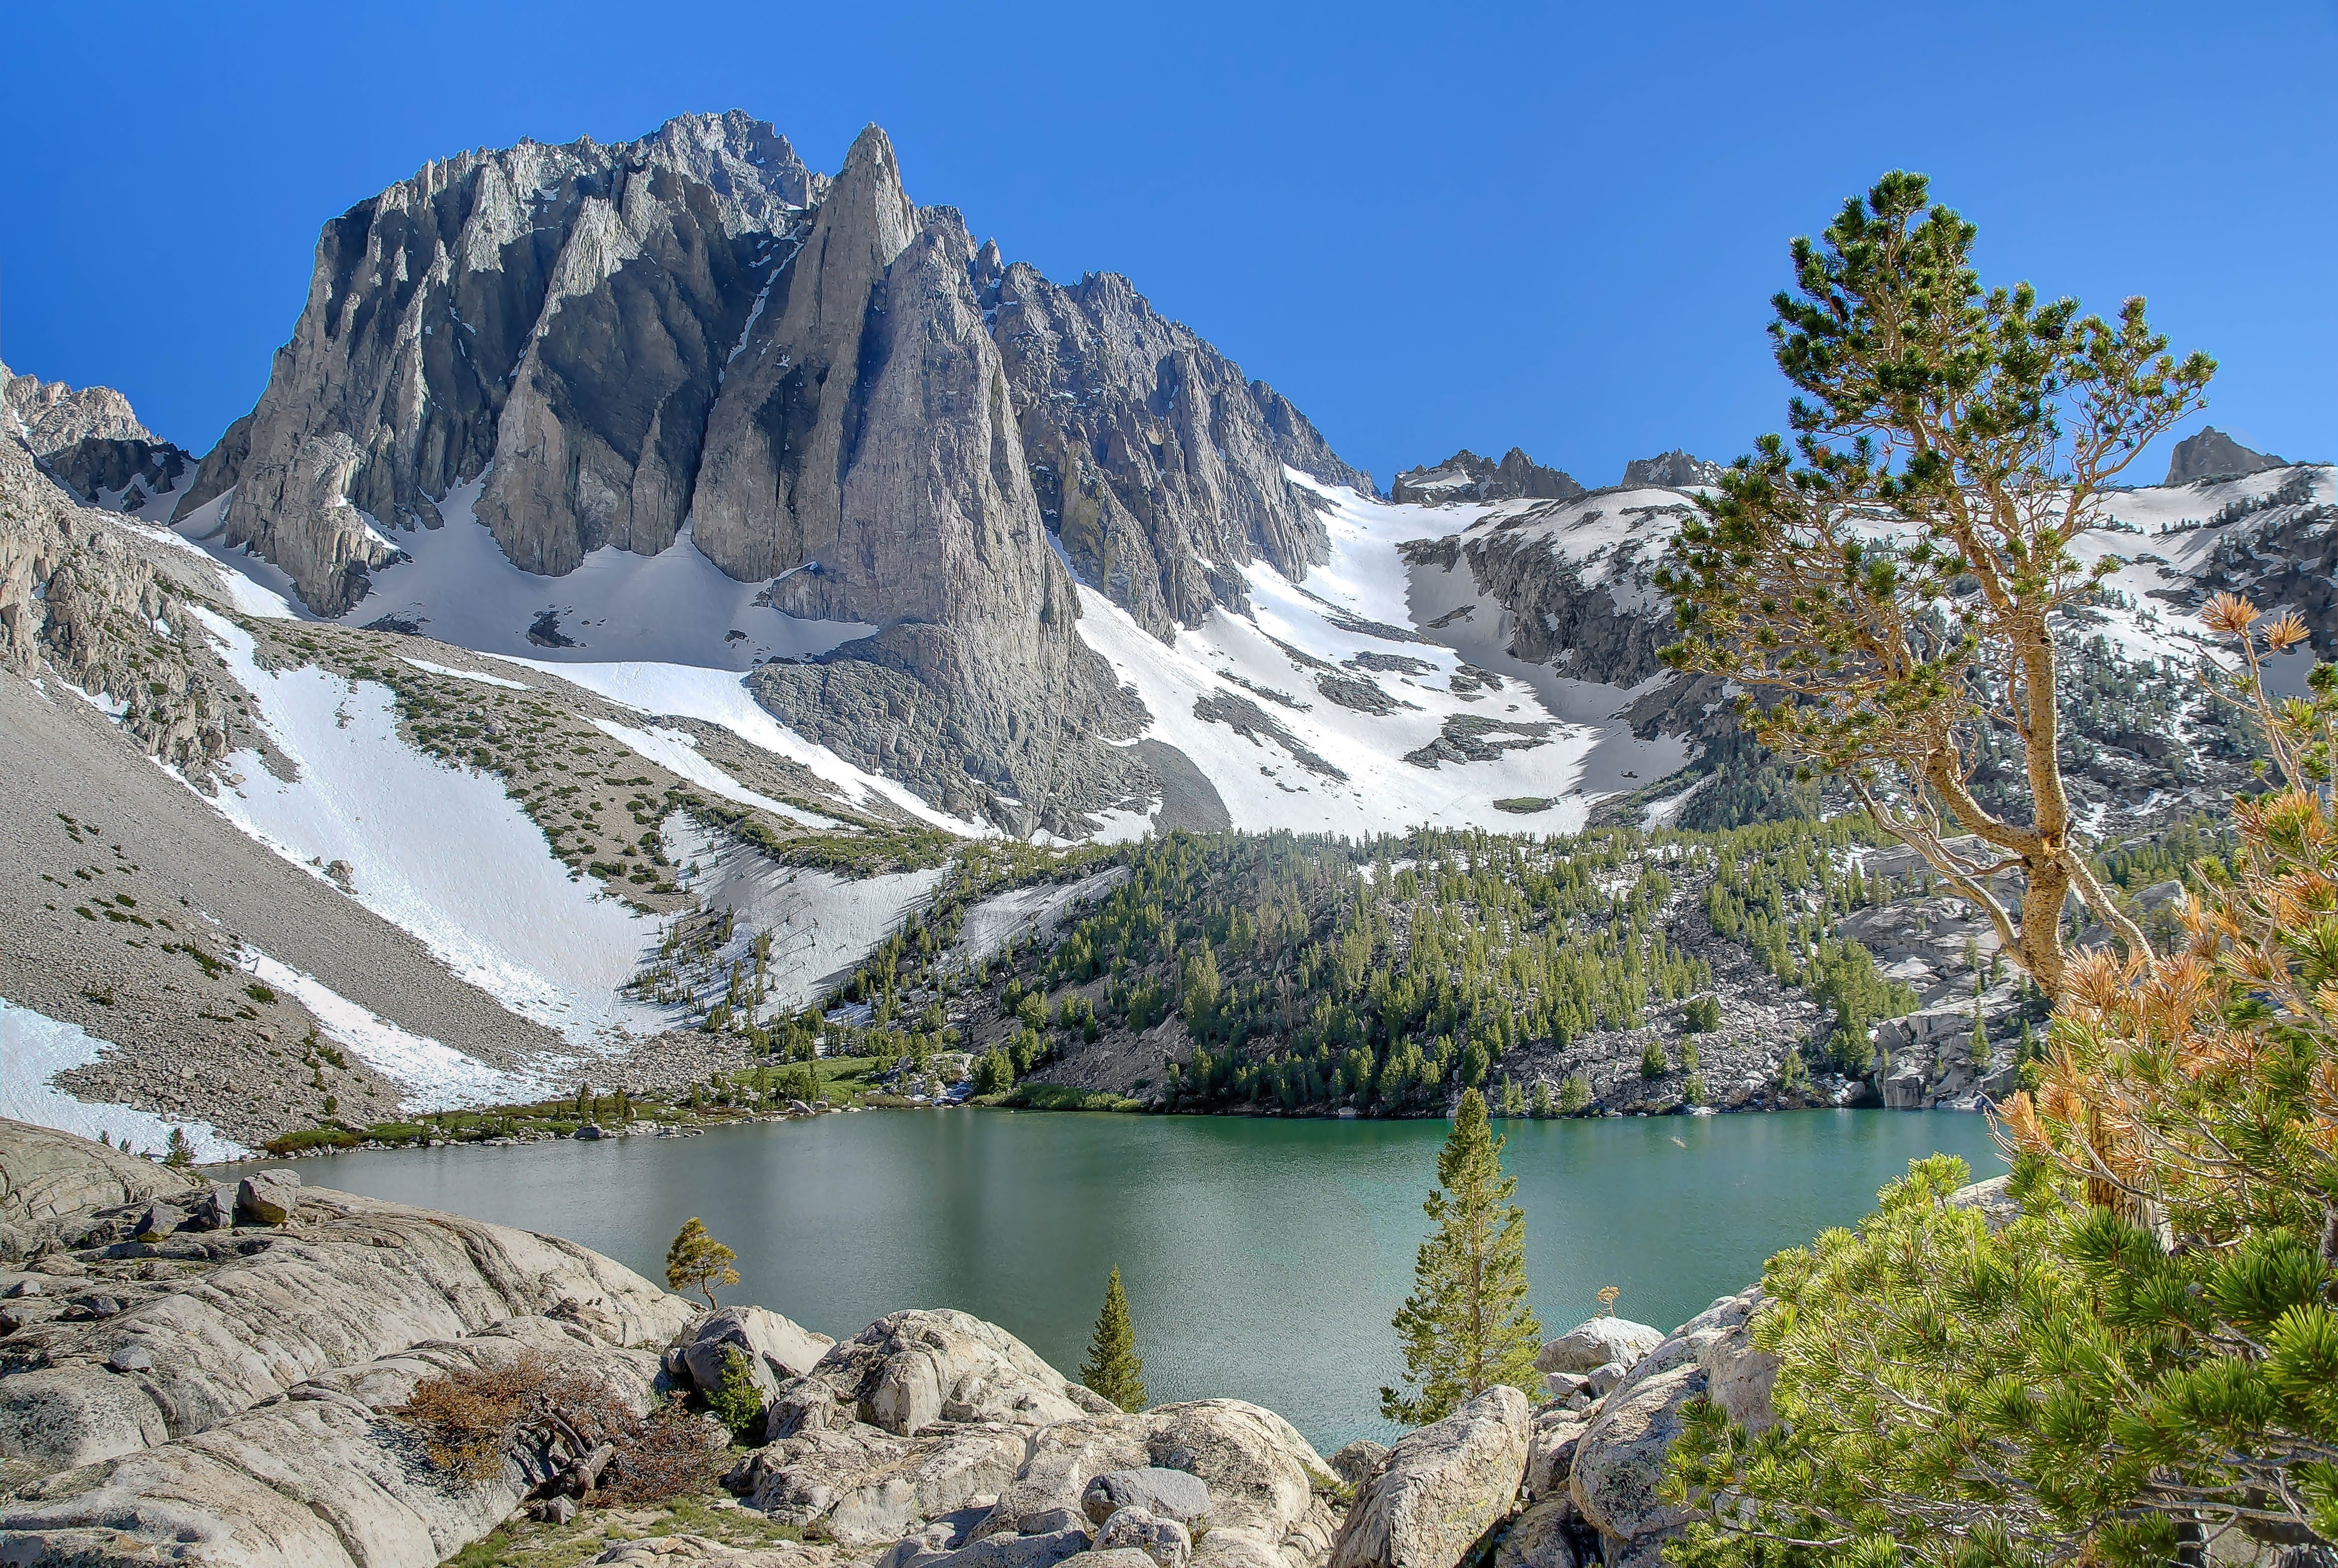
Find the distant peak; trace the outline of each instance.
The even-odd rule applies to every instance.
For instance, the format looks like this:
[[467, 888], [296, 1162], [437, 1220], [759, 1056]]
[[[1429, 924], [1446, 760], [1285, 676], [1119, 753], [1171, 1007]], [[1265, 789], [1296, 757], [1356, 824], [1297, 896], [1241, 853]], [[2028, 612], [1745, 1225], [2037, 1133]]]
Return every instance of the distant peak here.
[[1537, 464], [1520, 447], [1513, 446], [1498, 464], [1464, 447], [1440, 464], [1402, 471], [1395, 476], [1390, 497], [1400, 504], [1431, 505], [1458, 501], [1488, 501], [1520, 498], [1566, 500], [1585, 494], [1585, 487], [1564, 471]]
[[2166, 483], [2171, 485], [2214, 478], [2234, 478], [2287, 466], [2282, 457], [2254, 451], [2212, 426], [2205, 426], [2197, 434], [2176, 445]]
[[1685, 488], [1718, 485], [1725, 470], [1723, 465], [1702, 459], [1681, 449], [1672, 449], [1651, 458], [1633, 460], [1627, 464], [1621, 483], [1626, 487], [1656, 487]]

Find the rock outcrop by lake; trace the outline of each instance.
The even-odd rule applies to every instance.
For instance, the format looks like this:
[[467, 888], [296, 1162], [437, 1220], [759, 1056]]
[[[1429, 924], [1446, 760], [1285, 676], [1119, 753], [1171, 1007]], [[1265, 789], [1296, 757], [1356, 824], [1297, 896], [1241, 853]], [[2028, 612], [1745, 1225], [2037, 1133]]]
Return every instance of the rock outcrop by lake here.
[[300, 1185], [286, 1172], [260, 1172], [229, 1187], [59, 1133], [0, 1121], [0, 1560], [28, 1564], [274, 1563], [426, 1568], [525, 1514], [566, 1526], [608, 1459], [535, 1436], [508, 1441], [491, 1478], [460, 1482], [433, 1461], [400, 1408], [426, 1379], [548, 1367], [588, 1380], [637, 1416], [745, 1362], [764, 1400], [721, 1480], [751, 1516], [804, 1537], [742, 1547], [688, 1534], [609, 1542], [597, 1561], [644, 1568], [720, 1563], [753, 1568], [1046, 1568], [1077, 1555], [1091, 1568], [1452, 1568], [1490, 1556], [1503, 1568], [1652, 1562], [1684, 1518], [1655, 1492], [1685, 1402], [1707, 1396], [1749, 1426], [1766, 1425], [1774, 1365], [1747, 1338], [1760, 1290], [1725, 1298], [1669, 1336], [1613, 1318], [1595, 1318], [1550, 1341], [1542, 1357], [1556, 1399], [1498, 1387], [1390, 1447], [1360, 1442], [1327, 1461], [1281, 1416], [1241, 1399], [1208, 1398], [1126, 1413], [1056, 1371], [1007, 1330], [953, 1310], [902, 1310], [835, 1343], [759, 1306], [707, 1310], [577, 1245], [510, 1228]]

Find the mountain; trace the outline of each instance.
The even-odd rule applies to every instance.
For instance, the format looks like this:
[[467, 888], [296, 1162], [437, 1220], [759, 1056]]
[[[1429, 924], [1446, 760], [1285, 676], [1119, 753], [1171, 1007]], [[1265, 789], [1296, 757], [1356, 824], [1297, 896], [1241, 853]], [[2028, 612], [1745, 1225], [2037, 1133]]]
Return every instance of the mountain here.
[[133, 513], [174, 486], [194, 460], [182, 449], [158, 437], [137, 420], [126, 397], [112, 387], [73, 388], [62, 382], [44, 382], [34, 376], [16, 376], [0, 363], [0, 433], [14, 434], [56, 479], [89, 504]]
[[[912, 204], [885, 133], [864, 131], [833, 181], [810, 172], [773, 128], [735, 113], [677, 118], [641, 142], [466, 152], [387, 190], [325, 227], [307, 305], [257, 407], [206, 458], [177, 515], [212, 506], [222, 545], [250, 550], [285, 573], [305, 608], [334, 617], [392, 595], [394, 569], [442, 545], [430, 534], [482, 527], [508, 563], [559, 584], [614, 551], [650, 559], [680, 549], [752, 585], [758, 625], [730, 640], [791, 649], [752, 688], [775, 716], [818, 741], [909, 779], [940, 810], [1067, 836], [1160, 786], [1132, 740], [1140, 719], [1076, 632], [1077, 572], [1161, 638], [1243, 598], [1237, 566], [1256, 557], [1299, 574], [1327, 548], [1318, 497], [1285, 477], [1286, 462], [1325, 483], [1369, 487], [1292, 406], [1109, 275], [1063, 289], [974, 244], [955, 210]], [[445, 618], [425, 601], [391, 612], [415, 626]], [[556, 613], [536, 640], [575, 639]]]
[[1626, 488], [1651, 485], [1676, 487], [1711, 486], [1719, 485], [1724, 466], [1697, 457], [1676, 448], [1652, 458], [1631, 460], [1626, 466], [1621, 483]]
[[2177, 444], [2172, 453], [2166, 485], [2174, 485], [2210, 479], [2232, 479], [2285, 466], [2283, 459], [2254, 451], [2211, 426]]
[[[1673, 621], [1651, 573], [1714, 468], [1678, 450], [1630, 465], [1625, 485], [1590, 491], [1518, 452], [1409, 470], [1385, 501], [1292, 406], [1110, 273], [1060, 285], [973, 240], [954, 211], [912, 204], [882, 132], [864, 132], [834, 179], [808, 170], [772, 128], [737, 115], [678, 119], [638, 142], [463, 153], [327, 225], [308, 303], [259, 403], [198, 465], [143, 426], [119, 394], [9, 377], [0, 440], [0, 747], [15, 761], [0, 822], [20, 876], [3, 884], [0, 1104], [88, 1133], [191, 1125], [222, 1151], [318, 1124], [602, 1088], [669, 1093], [752, 1061], [753, 1037], [705, 1026], [717, 1007], [760, 1028], [850, 987], [876, 951], [887, 975], [928, 972], [918, 1016], [977, 961], [1038, 981], [1056, 932], [1134, 872], [1185, 879], [1146, 919], [1206, 923], [1296, 882], [1290, 943], [1334, 942], [1392, 856], [1467, 877], [1489, 837], [1530, 858], [1589, 826], [1727, 829], [1840, 805], [1740, 734], [1727, 689], [1663, 667]], [[2118, 559], [2097, 600], [2065, 617], [2068, 769], [2094, 833], [2139, 842], [2212, 813], [2246, 775], [2249, 741], [2189, 675], [2198, 607], [2225, 588], [2300, 611], [2325, 655], [2338, 649], [2338, 470], [2297, 464], [2218, 476], [2246, 451], [2207, 431], [2178, 450], [2182, 483], [2116, 494], [2079, 554]], [[1717, 840], [1700, 840], [1698, 868], [1646, 859], [1649, 917], [1728, 983], [1731, 1094], [1757, 1095], [1816, 1005], [1700, 902], [1727, 875]], [[1918, 1001], [1950, 1006], [1965, 934], [1930, 905], [1906, 931], [1875, 910], [1861, 938]], [[1520, 1056], [1616, 1100], [1640, 1083], [1641, 1025], [1611, 1020]], [[1129, 1093], [1164, 1064], [1141, 1024], [1166, 972], [1114, 987], [1086, 1083]], [[1304, 837], [1311, 869], [1250, 878], [1239, 847], [1200, 882], [1180, 839], [1138, 855], [1113, 846], [1179, 828]], [[1225, 967], [1252, 1022], [1271, 1014], [1272, 953]], [[1988, 745], [1973, 781], [1987, 799], [2018, 799], [2009, 744]], [[952, 1015], [984, 1030], [1021, 1015], [985, 1000]], [[1928, 1068], [1895, 1103], [1952, 1093]]]
[[1584, 487], [1565, 472], [1536, 464], [1519, 448], [1513, 446], [1498, 464], [1463, 448], [1440, 464], [1401, 471], [1396, 475], [1390, 494], [1396, 503], [1430, 505], [1465, 501], [1484, 502], [1518, 498], [1567, 500], [1584, 494]]

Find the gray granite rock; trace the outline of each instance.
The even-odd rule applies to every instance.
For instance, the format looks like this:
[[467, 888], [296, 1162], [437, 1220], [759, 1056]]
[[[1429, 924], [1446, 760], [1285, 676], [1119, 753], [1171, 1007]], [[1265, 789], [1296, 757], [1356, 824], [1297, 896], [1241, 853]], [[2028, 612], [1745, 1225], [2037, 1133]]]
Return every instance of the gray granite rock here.
[[1423, 466], [1397, 473], [1391, 486], [1391, 498], [1399, 504], [1436, 505], [1462, 501], [1487, 502], [1516, 498], [1567, 500], [1586, 494], [1585, 487], [1563, 471], [1537, 464], [1519, 448], [1514, 446], [1497, 463], [1464, 448], [1439, 465]]
[[275, 1169], [259, 1171], [242, 1179], [238, 1184], [235, 1212], [238, 1219], [267, 1225], [282, 1225], [290, 1222], [298, 1207], [301, 1184], [299, 1173], [287, 1170]]
[[1212, 1505], [1207, 1485], [1191, 1473], [1154, 1465], [1106, 1472], [1093, 1478], [1083, 1491], [1080, 1504], [1089, 1520], [1100, 1525], [1123, 1509], [1142, 1508], [1151, 1516], [1176, 1521], [1188, 1526], [1206, 1523]]
[[0, 1220], [52, 1220], [67, 1214], [157, 1199], [171, 1200], [195, 1192], [207, 1184], [196, 1176], [68, 1134], [21, 1122], [0, 1121]]
[[1144, 1507], [1132, 1505], [1117, 1509], [1103, 1524], [1095, 1535], [1095, 1548], [1104, 1551], [1135, 1549], [1143, 1552], [1159, 1568], [1184, 1568], [1192, 1553], [1192, 1541], [1185, 1524], [1177, 1520], [1159, 1517]]
[[1536, 1362], [1538, 1371], [1587, 1374], [1612, 1361], [1629, 1367], [1666, 1338], [1660, 1329], [1605, 1313], [1587, 1319], [1543, 1345]]
[[1390, 1452], [1387, 1446], [1369, 1440], [1359, 1439], [1345, 1446], [1331, 1455], [1329, 1462], [1333, 1472], [1345, 1484], [1351, 1487], [1358, 1486], [1367, 1480]]
[[1531, 1429], [1527, 1397], [1514, 1387], [1496, 1387], [1475, 1397], [1452, 1415], [1402, 1439], [1351, 1504], [1331, 1552], [1330, 1568], [1456, 1568], [1491, 1528], [1509, 1514], [1526, 1471]]
[[2166, 482], [2170, 486], [2214, 477], [2238, 477], [2285, 466], [2282, 458], [2252, 450], [2214, 426], [2208, 426], [2175, 445]]
[[1537, 1500], [1509, 1525], [1493, 1556], [1493, 1568], [1577, 1568], [1584, 1560], [1577, 1551], [1580, 1521], [1564, 1493]]
[[675, 1357], [693, 1384], [702, 1391], [720, 1388], [729, 1357], [733, 1351], [746, 1356], [752, 1375], [767, 1403], [780, 1396], [782, 1386], [810, 1372], [834, 1342], [830, 1337], [805, 1329], [778, 1314], [756, 1306], [732, 1306], [709, 1313], [684, 1331]]
[[1622, 1383], [1601, 1402], [1596, 1417], [1577, 1440], [1568, 1478], [1574, 1506], [1603, 1535], [1623, 1544], [1663, 1537], [1687, 1524], [1686, 1511], [1656, 1496], [1670, 1445], [1682, 1430], [1681, 1406], [1693, 1397], [1710, 1397], [1731, 1418], [1757, 1432], [1774, 1423], [1769, 1395], [1776, 1375], [1775, 1358], [1753, 1346], [1745, 1326], [1765, 1298], [1756, 1286], [1736, 1296], [1724, 1298], [1676, 1330], [1636, 1364]]
[[1724, 470], [1723, 465], [1698, 458], [1677, 448], [1651, 458], [1628, 461], [1621, 483], [1624, 487], [1659, 487], [1680, 488], [1717, 485]]

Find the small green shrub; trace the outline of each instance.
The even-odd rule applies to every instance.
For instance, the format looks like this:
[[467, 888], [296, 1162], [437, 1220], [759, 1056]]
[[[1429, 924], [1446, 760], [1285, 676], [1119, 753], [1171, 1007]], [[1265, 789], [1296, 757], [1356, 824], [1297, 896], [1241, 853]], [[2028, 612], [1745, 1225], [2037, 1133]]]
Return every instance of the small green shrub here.
[[706, 1394], [709, 1406], [738, 1439], [751, 1441], [761, 1433], [764, 1410], [763, 1396], [753, 1377], [753, 1366], [745, 1353], [734, 1347], [728, 1348], [721, 1386]]

